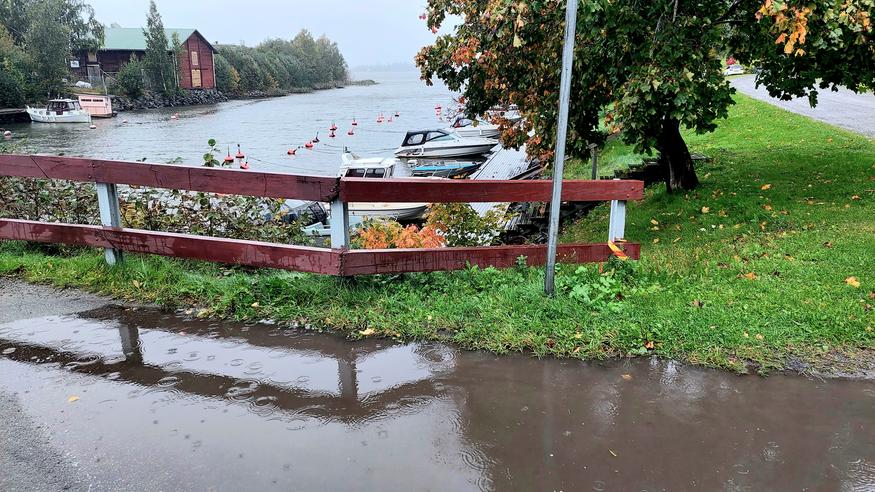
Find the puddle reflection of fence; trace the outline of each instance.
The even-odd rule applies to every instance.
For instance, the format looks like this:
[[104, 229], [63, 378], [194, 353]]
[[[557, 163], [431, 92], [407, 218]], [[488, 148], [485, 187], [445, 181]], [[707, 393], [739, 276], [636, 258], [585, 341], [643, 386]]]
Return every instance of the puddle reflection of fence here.
[[[275, 328], [252, 327], [243, 333], [238, 326], [223, 330], [205, 322], [176, 320], [169, 322], [176, 330], [153, 325], [141, 326], [139, 322], [146, 318], [125, 319], [126, 312], [114, 310], [99, 312], [95, 318], [57, 318], [57, 340], [50, 340], [43, 336], [34, 336], [25, 329], [34, 322], [5, 324], [0, 331], [0, 350], [7, 359], [30, 364], [57, 364], [72, 372], [201, 397], [215, 398], [237, 403], [268, 402], [278, 410], [328, 421], [351, 423], [368, 421], [390, 412], [404, 412], [442, 396], [442, 386], [436, 381], [453, 368], [455, 356], [444, 346], [356, 344], [330, 337], [277, 337]], [[252, 355], [259, 366], [274, 358], [276, 367], [293, 367], [297, 370], [326, 371], [325, 362], [335, 362], [335, 387], [302, 387], [290, 376], [288, 382], [278, 381], [283, 375], [264, 372], [255, 377], [233, 375], [233, 369], [223, 362], [222, 350], [239, 356]], [[162, 361], [167, 352], [165, 343], [191, 343], [212, 348], [214, 361], [186, 366], [186, 361]], [[73, 331], [89, 337], [88, 332], [102, 328], [106, 336], [117, 330], [123, 360], [107, 352], [108, 339], [98, 336], [85, 344], [67, 339]], [[375, 369], [392, 369], [393, 374], [413, 376], [375, 385], [374, 380], [382, 381]], [[75, 330], [63, 329], [65, 319], [87, 324]], [[106, 317], [113, 312], [119, 316], [108, 323]]]

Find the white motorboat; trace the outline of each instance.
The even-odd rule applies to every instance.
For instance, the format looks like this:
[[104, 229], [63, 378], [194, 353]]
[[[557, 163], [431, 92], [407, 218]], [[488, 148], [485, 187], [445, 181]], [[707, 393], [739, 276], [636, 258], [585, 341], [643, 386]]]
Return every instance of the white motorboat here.
[[[362, 178], [385, 179], [414, 177], [405, 163], [395, 158], [361, 158], [350, 152], [345, 152], [342, 157], [342, 164], [339, 173], [340, 177]], [[351, 217], [370, 218], [389, 218], [397, 220], [411, 220], [420, 218], [428, 207], [428, 203], [349, 203], [349, 212]]]
[[26, 110], [33, 122], [50, 123], [91, 123], [91, 116], [89, 112], [83, 109], [78, 101], [70, 99], [53, 99], [48, 101], [47, 105], [45, 109], [32, 108], [28, 106]]
[[514, 124], [522, 120], [522, 118], [517, 105], [511, 105], [507, 106], [496, 106], [486, 113], [491, 118], [501, 118], [509, 121]]
[[480, 121], [476, 121], [460, 117], [453, 124], [449, 130], [464, 138], [475, 137], [479, 137], [493, 139], [498, 139], [500, 134], [500, 127], [497, 125]]
[[408, 132], [404, 139], [402, 144], [395, 152], [395, 156], [410, 158], [414, 157], [441, 158], [462, 157], [488, 154], [498, 143], [497, 140], [479, 137], [463, 137], [453, 132], [445, 130], [428, 130], [424, 131]]

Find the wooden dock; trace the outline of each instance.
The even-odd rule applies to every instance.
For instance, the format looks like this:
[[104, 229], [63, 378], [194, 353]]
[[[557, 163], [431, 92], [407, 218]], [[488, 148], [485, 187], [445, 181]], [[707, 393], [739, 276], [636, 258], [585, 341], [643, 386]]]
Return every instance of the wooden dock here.
[[27, 113], [25, 109], [16, 109], [0, 109], [0, 124], [21, 123], [25, 123], [30, 121], [30, 118]]

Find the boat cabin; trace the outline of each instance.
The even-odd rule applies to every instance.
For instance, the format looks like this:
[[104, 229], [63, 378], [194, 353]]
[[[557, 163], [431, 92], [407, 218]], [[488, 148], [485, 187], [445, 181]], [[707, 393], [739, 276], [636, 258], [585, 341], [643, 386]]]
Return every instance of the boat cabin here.
[[423, 145], [428, 142], [447, 141], [457, 140], [455, 136], [448, 132], [443, 130], [428, 130], [426, 131], [422, 131], [408, 132], [405, 137], [401, 146], [403, 147]]
[[78, 111], [82, 109], [79, 102], [71, 99], [55, 99], [47, 101], [46, 112], [51, 114], [62, 115], [67, 112]]
[[110, 96], [96, 95], [79, 95], [79, 103], [83, 109], [87, 111], [92, 117], [113, 117], [112, 105]]
[[357, 178], [375, 178], [410, 177], [409, 172], [405, 173], [404, 166], [399, 166], [400, 162], [398, 159], [390, 158], [355, 158], [341, 165], [340, 174], [341, 177]]

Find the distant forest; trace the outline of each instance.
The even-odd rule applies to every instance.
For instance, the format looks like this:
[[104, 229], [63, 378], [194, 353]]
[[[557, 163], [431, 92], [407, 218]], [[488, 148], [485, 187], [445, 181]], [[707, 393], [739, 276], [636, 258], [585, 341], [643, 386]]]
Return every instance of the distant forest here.
[[268, 93], [325, 87], [337, 82], [345, 82], [348, 77], [347, 64], [336, 43], [323, 36], [315, 40], [307, 30], [303, 30], [291, 40], [273, 39], [265, 41], [254, 47], [234, 45], [218, 45], [215, 60], [217, 87], [220, 91], [232, 94], [239, 93], [264, 92]]

